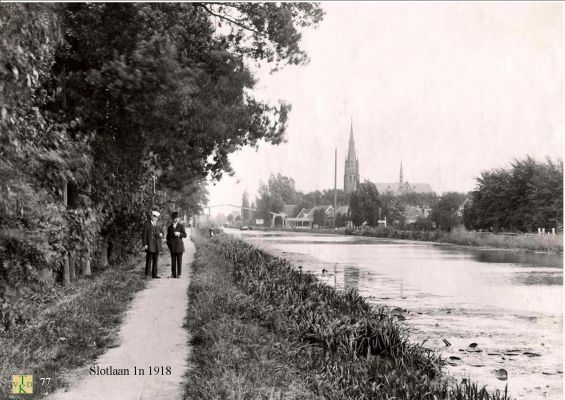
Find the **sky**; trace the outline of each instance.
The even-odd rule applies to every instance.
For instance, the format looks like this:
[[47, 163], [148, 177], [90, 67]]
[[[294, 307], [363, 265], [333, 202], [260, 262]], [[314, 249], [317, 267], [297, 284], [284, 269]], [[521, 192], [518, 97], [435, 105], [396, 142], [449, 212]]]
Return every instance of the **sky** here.
[[[303, 66], [290, 66], [272, 74], [266, 69], [257, 71], [258, 82], [254, 91], [256, 97], [274, 103], [280, 99], [292, 104], [286, 135], [286, 143], [276, 146], [261, 143], [258, 149], [246, 148], [229, 156], [236, 174], [209, 186], [209, 205], [228, 204], [240, 205], [243, 192], [247, 190], [251, 200], [255, 199], [260, 181], [266, 182], [271, 174], [281, 173], [294, 179], [297, 190], [305, 192], [334, 188], [334, 150], [338, 153], [337, 188], [343, 189], [344, 162], [352, 122], [361, 181], [398, 182], [400, 164], [402, 160], [405, 181], [413, 183], [429, 183], [436, 193], [472, 190], [481, 171], [509, 166], [512, 161], [530, 155], [539, 160], [563, 158], [563, 14], [562, 3], [503, 3], [321, 2], [326, 14], [317, 29], [309, 28], [303, 31], [302, 47], [310, 56], [310, 64]], [[227, 207], [212, 207], [212, 214], [231, 212]]]

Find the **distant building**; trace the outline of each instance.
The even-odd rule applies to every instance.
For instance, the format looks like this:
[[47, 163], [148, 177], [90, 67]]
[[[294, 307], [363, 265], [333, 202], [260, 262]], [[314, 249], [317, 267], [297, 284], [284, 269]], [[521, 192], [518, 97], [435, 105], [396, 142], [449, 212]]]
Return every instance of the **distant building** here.
[[314, 228], [314, 214], [316, 210], [323, 210], [325, 215], [324, 221], [324, 225], [331, 225], [335, 217], [334, 208], [330, 205], [326, 205], [324, 206], [316, 206], [312, 208], [308, 209], [303, 208], [297, 216], [293, 218], [287, 218], [286, 220], [289, 227], [296, 228]]
[[355, 144], [353, 134], [352, 121], [351, 123], [349, 145], [347, 157], [345, 161], [344, 174], [344, 192], [347, 194], [356, 191], [359, 186], [360, 181], [359, 172], [359, 162], [356, 156], [355, 148]]
[[410, 205], [405, 205], [403, 214], [405, 219], [405, 224], [411, 224], [416, 222], [420, 218], [427, 218], [430, 214], [432, 209], [426, 208], [422, 208], [418, 206]]
[[400, 195], [410, 193], [432, 193], [433, 191], [431, 187], [428, 183], [410, 183], [404, 181], [403, 172], [403, 167], [401, 161], [400, 167], [400, 171], [399, 182], [395, 183], [375, 183], [379, 194], [383, 194], [387, 193], [395, 195]]
[[[347, 194], [351, 193], [357, 190], [360, 184], [359, 165], [359, 161], [356, 155], [352, 122], [351, 122], [349, 143], [348, 144], [348, 151], [344, 167], [344, 192]], [[376, 187], [380, 194], [390, 193], [388, 194], [399, 195], [409, 193], [432, 193], [433, 191], [431, 187], [428, 183], [411, 183], [407, 181], [404, 181], [402, 161], [401, 160], [399, 181], [394, 183], [375, 183]]]

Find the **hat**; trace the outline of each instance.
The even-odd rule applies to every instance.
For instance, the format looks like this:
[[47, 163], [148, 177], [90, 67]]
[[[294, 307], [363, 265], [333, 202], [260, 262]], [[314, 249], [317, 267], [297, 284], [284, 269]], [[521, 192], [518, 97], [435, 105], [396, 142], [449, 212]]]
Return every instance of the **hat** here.
[[161, 214], [157, 211], [152, 211], [151, 213], [153, 217], [159, 217], [160, 215]]
[[174, 211], [171, 215], [171, 218], [174, 219], [178, 217], [179, 215], [179, 213], [175, 211], [175, 213]]

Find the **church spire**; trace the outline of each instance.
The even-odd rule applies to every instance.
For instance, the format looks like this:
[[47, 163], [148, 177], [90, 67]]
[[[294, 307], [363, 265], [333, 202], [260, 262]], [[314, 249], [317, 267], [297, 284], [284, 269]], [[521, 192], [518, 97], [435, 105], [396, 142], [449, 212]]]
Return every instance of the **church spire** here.
[[401, 187], [403, 183], [403, 170], [402, 161], [401, 159], [400, 168], [400, 176], [399, 181]]
[[356, 155], [355, 150], [355, 143], [353, 133], [352, 117], [351, 119], [350, 134], [349, 142], [349, 146], [347, 160], [351, 163], [358, 161]]
[[350, 193], [354, 191], [358, 188], [360, 180], [359, 175], [359, 164], [358, 160], [356, 156], [355, 147], [355, 143], [353, 133], [352, 117], [351, 119], [349, 146], [347, 156], [345, 161], [344, 176], [344, 189], [345, 193]]

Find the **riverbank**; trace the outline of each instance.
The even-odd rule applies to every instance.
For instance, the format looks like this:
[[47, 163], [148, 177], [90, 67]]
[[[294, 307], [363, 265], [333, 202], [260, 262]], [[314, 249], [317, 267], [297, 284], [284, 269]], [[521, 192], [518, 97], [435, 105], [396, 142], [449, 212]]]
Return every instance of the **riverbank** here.
[[503, 399], [507, 396], [499, 393], [491, 394], [467, 381], [459, 383], [449, 382], [444, 373], [444, 362], [433, 352], [410, 342], [405, 328], [397, 317], [381, 307], [374, 308], [354, 292], [342, 293], [320, 283], [312, 275], [302, 273], [287, 261], [272, 256], [238, 240], [223, 236], [208, 238], [194, 235], [197, 252], [191, 286], [187, 327], [193, 335], [194, 354], [191, 360], [195, 367], [189, 374], [185, 388], [188, 398], [210, 399], [221, 397], [257, 398], [263, 396], [267, 398], [338, 399], [384, 398], [415, 399], [451, 398], [456, 399]]
[[480, 232], [468, 231], [463, 228], [456, 228], [449, 232], [437, 230], [431, 231], [421, 231], [401, 230], [389, 227], [385, 228], [381, 227], [376, 228], [370, 227], [358, 228], [360, 229], [346, 228], [331, 229], [327, 228], [300, 230], [281, 228], [275, 229], [284, 231], [348, 235], [405, 240], [423, 241], [427, 242], [446, 243], [465, 246], [512, 250], [542, 252], [558, 254], [563, 254], [563, 235], [536, 235], [532, 234], [526, 235], [517, 235], [495, 234], [487, 232]]
[[12, 398], [10, 384], [13, 374], [34, 374], [34, 393], [26, 398], [35, 399], [42, 398], [44, 394], [66, 384], [60, 377], [63, 371], [79, 367], [93, 360], [115, 344], [117, 330], [130, 303], [136, 293], [144, 288], [139, 259], [135, 259], [87, 278], [79, 280], [66, 287], [46, 292], [55, 293], [48, 302], [38, 303], [25, 323], [3, 332], [0, 338], [0, 383], [0, 398]]

